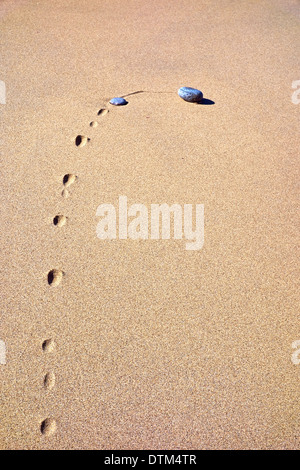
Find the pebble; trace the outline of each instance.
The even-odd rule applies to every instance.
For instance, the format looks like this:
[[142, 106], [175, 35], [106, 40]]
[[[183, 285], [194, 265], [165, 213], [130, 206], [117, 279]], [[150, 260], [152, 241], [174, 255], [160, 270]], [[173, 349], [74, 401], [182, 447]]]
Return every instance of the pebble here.
[[122, 106], [127, 104], [128, 102], [123, 98], [117, 97], [110, 99], [110, 104], [117, 106]]
[[188, 87], [181, 87], [178, 91], [178, 95], [184, 100], [190, 102], [195, 102], [199, 103], [201, 101], [203, 97], [203, 93], [199, 90], [194, 88]]

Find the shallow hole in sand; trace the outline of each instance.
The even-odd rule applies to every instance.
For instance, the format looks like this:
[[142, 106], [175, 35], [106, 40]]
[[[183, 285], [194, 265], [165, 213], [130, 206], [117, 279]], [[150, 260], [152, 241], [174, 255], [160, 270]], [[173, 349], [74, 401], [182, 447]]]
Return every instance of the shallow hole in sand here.
[[68, 187], [76, 181], [77, 177], [76, 175], [72, 174], [65, 174], [63, 178], [63, 183], [65, 187]]
[[60, 270], [54, 269], [48, 272], [48, 284], [52, 286], [58, 286], [61, 281], [63, 276], [63, 272]]
[[40, 430], [41, 428], [41, 433], [46, 436], [49, 436], [55, 433], [57, 428], [56, 421], [54, 418], [47, 418], [41, 423]]
[[51, 338], [50, 338], [46, 340], [42, 343], [42, 348], [44, 352], [48, 353], [49, 352], [53, 352], [55, 348], [55, 341]]
[[68, 190], [67, 189], [63, 189], [62, 194], [61, 192], [62, 197], [67, 198], [68, 198], [70, 194]]
[[98, 111], [98, 116], [102, 115], [100, 116], [102, 116], [106, 115], [109, 111], [109, 110], [103, 108]]
[[56, 215], [53, 219], [53, 224], [56, 226], [61, 227], [65, 225], [67, 220], [67, 218], [63, 215]]
[[55, 384], [55, 374], [53, 372], [49, 372], [45, 375], [44, 380], [44, 387], [49, 390], [52, 390], [54, 388]]
[[75, 144], [77, 147], [81, 147], [85, 146], [88, 141], [90, 141], [91, 140], [87, 137], [82, 135], [77, 135], [77, 137], [75, 139]]

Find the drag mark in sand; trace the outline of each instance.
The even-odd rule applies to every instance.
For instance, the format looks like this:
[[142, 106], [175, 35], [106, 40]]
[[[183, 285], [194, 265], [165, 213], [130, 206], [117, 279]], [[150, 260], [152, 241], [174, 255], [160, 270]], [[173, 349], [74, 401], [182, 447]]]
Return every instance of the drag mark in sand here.
[[[146, 93], [151, 94], [174, 94], [174, 92], [172, 91], [152, 91], [144, 90], [140, 90], [131, 93], [125, 94], [127, 95], [122, 95], [121, 98], [126, 98], [126, 97], [138, 94]], [[199, 101], [195, 101], [185, 100], [188, 101], [195, 103], [193, 104], [202, 105], [214, 105], [215, 103], [214, 101], [206, 98], [203, 98], [203, 96], [202, 92], [199, 91], [201, 90], [193, 89], [202, 94], [201, 100]], [[180, 91], [183, 88], [188, 88], [192, 89], [189, 87], [182, 87], [178, 90]]]
[[132, 92], [125, 95], [122, 95], [121, 98], [123, 98], [137, 94], [145, 93], [156, 94], [174, 94], [174, 92], [168, 91], [163, 92], [157, 91], [150, 91], [144, 90], [140, 90], [138, 91]]

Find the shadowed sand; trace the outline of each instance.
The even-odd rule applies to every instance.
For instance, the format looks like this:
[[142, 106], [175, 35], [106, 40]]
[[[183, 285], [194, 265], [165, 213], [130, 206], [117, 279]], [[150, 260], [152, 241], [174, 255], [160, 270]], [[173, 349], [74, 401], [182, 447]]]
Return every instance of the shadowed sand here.
[[[1, 79], [7, 85], [6, 105], [0, 105], [2, 174], [1, 183], [1, 242], [2, 288], [0, 315], [0, 339], [6, 344], [6, 365], [0, 365], [0, 447], [7, 449], [208, 449], [299, 448], [299, 366], [292, 364], [292, 343], [300, 338], [297, 251], [298, 220], [296, 216], [300, 105], [293, 105], [291, 83], [299, 78], [299, 8], [296, 1], [143, 1], [30, 0], [1, 3]], [[185, 251], [183, 241], [100, 241], [96, 236], [96, 208], [103, 203], [117, 204], [119, 195], [127, 195], [129, 203], [205, 204], [205, 243], [201, 251]], [[182, 85], [200, 88], [212, 106], [190, 105], [179, 98], [176, 91]], [[106, 105], [113, 96], [126, 96], [129, 105], [119, 108]]]

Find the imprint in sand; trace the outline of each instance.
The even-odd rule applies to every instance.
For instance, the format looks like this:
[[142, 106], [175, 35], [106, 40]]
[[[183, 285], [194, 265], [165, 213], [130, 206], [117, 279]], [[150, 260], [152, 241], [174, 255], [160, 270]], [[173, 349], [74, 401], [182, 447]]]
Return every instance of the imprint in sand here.
[[75, 139], [75, 145], [78, 147], [82, 147], [86, 145], [90, 140], [91, 139], [87, 137], [82, 135], [77, 135]]
[[53, 435], [56, 431], [57, 427], [56, 420], [53, 418], [47, 418], [41, 423], [41, 427], [40, 427], [42, 435], [48, 436]]
[[106, 115], [109, 111], [108, 109], [103, 108], [98, 111], [98, 116], [102, 115], [100, 116], [102, 116]]
[[63, 276], [63, 272], [60, 270], [54, 269], [48, 272], [48, 284], [54, 287], [59, 285], [61, 281]]
[[55, 349], [55, 342], [52, 338], [48, 338], [50, 339], [45, 340], [42, 345], [42, 350], [46, 353], [50, 353], [54, 351]]
[[64, 175], [63, 179], [63, 183], [66, 188], [68, 187], [76, 181], [77, 177], [76, 175], [72, 174], [68, 174]]
[[44, 380], [44, 388], [50, 390], [52, 390], [54, 388], [55, 384], [55, 374], [53, 372], [49, 372], [45, 375]]
[[56, 226], [61, 227], [65, 225], [67, 220], [67, 217], [63, 215], [56, 215], [53, 219], [53, 224]]

